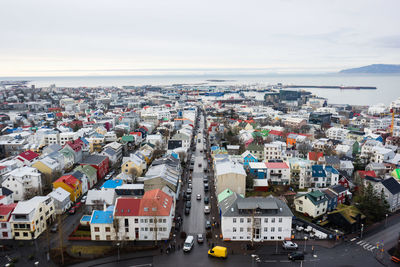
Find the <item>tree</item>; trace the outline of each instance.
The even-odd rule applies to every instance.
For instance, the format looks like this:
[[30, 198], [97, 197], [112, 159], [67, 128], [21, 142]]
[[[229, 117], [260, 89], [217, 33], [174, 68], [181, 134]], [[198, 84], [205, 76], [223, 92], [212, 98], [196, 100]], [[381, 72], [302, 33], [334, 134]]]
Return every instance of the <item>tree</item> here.
[[304, 156], [305, 158], [312, 149], [311, 145], [307, 143], [303, 143], [305, 142], [301, 143], [297, 146], [297, 149], [302, 156], [303, 154], [303, 158]]
[[125, 133], [125, 130], [121, 129], [122, 128], [117, 128], [116, 130], [115, 128], [115, 133], [117, 137], [117, 138], [121, 138]]
[[255, 177], [253, 174], [248, 174], [246, 177], [246, 189], [253, 189], [254, 185], [254, 181]]
[[384, 192], [376, 192], [370, 182], [366, 187], [361, 185], [358, 195], [356, 195], [354, 200], [358, 203], [358, 207], [361, 212], [366, 215], [367, 219], [371, 222], [376, 222], [384, 219], [386, 215], [389, 211], [389, 206], [385, 198]]

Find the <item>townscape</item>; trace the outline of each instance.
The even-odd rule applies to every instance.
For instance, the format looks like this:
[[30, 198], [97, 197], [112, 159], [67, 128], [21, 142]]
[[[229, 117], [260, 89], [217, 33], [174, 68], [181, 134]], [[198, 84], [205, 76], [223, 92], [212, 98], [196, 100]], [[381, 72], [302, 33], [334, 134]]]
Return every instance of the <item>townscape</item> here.
[[282, 89], [282, 85], [220, 85], [215, 81], [199, 85], [179, 84], [167, 86], [138, 86], [75, 88], [53, 86], [37, 87], [24, 81], [2, 83], [0, 111], [0, 214], [1, 264], [8, 266], [137, 266], [180, 266], [184, 263], [241, 266], [295, 266], [291, 263], [338, 266], [353, 262], [354, 266], [387, 266], [399, 259], [398, 234], [400, 199], [400, 100], [394, 100], [390, 105], [356, 106], [331, 104], [325, 99], [303, 90]]

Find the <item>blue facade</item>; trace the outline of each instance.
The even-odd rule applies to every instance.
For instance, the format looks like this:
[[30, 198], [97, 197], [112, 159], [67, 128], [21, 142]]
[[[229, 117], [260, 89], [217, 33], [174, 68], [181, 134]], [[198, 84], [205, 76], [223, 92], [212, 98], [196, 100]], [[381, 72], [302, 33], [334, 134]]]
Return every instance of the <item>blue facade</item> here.
[[258, 162], [258, 159], [253, 156], [252, 154], [248, 154], [245, 158], [244, 156], [243, 163], [244, 167], [247, 168], [249, 167], [249, 162]]

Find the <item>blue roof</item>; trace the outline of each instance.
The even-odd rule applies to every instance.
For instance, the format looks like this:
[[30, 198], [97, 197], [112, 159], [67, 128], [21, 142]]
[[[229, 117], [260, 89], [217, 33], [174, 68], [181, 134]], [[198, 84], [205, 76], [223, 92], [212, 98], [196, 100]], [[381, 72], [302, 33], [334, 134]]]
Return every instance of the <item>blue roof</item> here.
[[107, 180], [103, 185], [101, 188], [111, 189], [115, 189], [118, 186], [122, 185], [122, 181], [121, 179], [118, 179], [114, 180]]
[[340, 174], [338, 172], [334, 167], [330, 166], [325, 166], [325, 171], [330, 172], [334, 174]]
[[113, 211], [107, 211], [95, 210], [92, 215], [91, 218], [90, 224], [109, 224], [113, 223]]
[[82, 222], [90, 222], [91, 218], [91, 216], [89, 215], [84, 215], [81, 219]]
[[322, 165], [313, 165], [312, 168], [312, 177], [326, 177], [326, 175], [325, 170], [324, 170]]
[[211, 149], [211, 151], [215, 151], [215, 150], [219, 149], [219, 146], [212, 146]]
[[82, 142], [86, 145], [89, 145], [89, 142], [87, 141], [85, 137], [82, 137], [80, 138]]

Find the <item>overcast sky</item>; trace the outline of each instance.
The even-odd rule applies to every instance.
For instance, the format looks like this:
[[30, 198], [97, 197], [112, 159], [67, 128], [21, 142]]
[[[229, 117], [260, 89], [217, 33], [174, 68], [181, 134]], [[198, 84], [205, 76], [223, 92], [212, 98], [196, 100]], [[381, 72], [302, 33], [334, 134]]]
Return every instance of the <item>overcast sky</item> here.
[[266, 70], [270, 72], [326, 72], [376, 63], [400, 64], [400, 0], [292, 0], [195, 0], [105, 0], [13, 0], [0, 2], [0, 76], [100, 75], [149, 74], [162, 70], [175, 71], [212, 71], [216, 69], [235, 69], [246, 71]]

